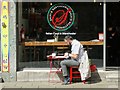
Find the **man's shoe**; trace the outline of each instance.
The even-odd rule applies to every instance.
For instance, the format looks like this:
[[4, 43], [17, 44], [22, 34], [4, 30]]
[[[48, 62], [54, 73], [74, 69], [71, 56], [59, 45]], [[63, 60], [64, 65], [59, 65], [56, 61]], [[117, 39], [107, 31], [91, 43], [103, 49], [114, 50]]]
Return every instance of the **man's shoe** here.
[[68, 85], [69, 81], [70, 83], [70, 78], [68, 77], [66, 78], [64, 78], [64, 83], [63, 81], [62, 85]]

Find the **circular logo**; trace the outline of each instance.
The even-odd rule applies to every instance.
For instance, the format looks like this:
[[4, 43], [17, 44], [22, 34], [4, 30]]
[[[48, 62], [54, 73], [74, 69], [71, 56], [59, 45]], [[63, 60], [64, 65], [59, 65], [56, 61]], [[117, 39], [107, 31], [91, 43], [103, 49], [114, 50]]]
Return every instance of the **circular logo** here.
[[57, 4], [56, 4], [51, 7], [48, 11], [47, 16], [47, 20], [50, 26], [54, 29], [58, 31], [63, 31], [67, 30], [73, 25], [75, 18], [74, 12], [72, 8], [69, 6], [65, 4], [61, 3]]

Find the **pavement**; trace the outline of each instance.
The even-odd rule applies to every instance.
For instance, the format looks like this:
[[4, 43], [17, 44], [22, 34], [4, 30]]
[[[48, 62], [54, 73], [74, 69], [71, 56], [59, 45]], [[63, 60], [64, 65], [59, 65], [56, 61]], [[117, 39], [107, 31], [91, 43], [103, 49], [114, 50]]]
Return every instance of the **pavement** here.
[[88, 84], [84, 84], [81, 82], [75, 82], [71, 84], [65, 85], [60, 84], [63, 82], [61, 82], [57, 83], [59, 82], [41, 82], [37, 81], [33, 82], [35, 81], [27, 82], [10, 82], [0, 83], [0, 89], [5, 88], [118, 88], [118, 82], [111, 82], [104, 80], [105, 81], [95, 82], [97, 81], [91, 82], [90, 80]]
[[[38, 78], [37, 78], [34, 80], [29, 81], [31, 80], [22, 81], [10, 82], [8, 82], [0, 83], [0, 89], [15, 88], [38, 88], [36, 89], [41, 88], [56, 88], [54, 89], [61, 88], [66, 88], [70, 89], [75, 88], [73, 89], [78, 88], [78, 89], [81, 88], [89, 88], [87, 89], [92, 88], [102, 88], [102, 89], [106, 88], [110, 89], [111, 88], [116, 88], [116, 89], [120, 88], [119, 85], [120, 87], [120, 83], [118, 71], [115, 70], [114, 72], [114, 70], [110, 71], [109, 70], [104, 72], [105, 71], [98, 70], [98, 72], [94, 72], [91, 78], [87, 80], [87, 83], [85, 84], [80, 81], [78, 82], [74, 82], [71, 84], [66, 85], [62, 85], [62, 81], [60, 82], [48, 82], [48, 80], [46, 81], [37, 81]], [[46, 73], [45, 71], [44, 76]], [[28, 73], [31, 74], [31, 72]], [[22, 78], [25, 79], [25, 78], [26, 77]], [[34, 74], [33, 76], [35, 77]], [[59, 78], [58, 80], [60, 81]], [[43, 78], [42, 76], [41, 78]]]

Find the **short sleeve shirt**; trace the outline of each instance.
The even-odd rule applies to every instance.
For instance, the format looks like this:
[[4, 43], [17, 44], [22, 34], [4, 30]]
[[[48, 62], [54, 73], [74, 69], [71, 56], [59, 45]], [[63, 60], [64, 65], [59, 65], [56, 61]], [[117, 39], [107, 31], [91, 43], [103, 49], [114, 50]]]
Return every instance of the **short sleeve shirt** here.
[[71, 50], [71, 54], [78, 54], [78, 58], [76, 60], [80, 62], [81, 56], [82, 58], [83, 53], [84, 49], [83, 51], [83, 46], [80, 42], [75, 39], [74, 39], [71, 44], [72, 45]]

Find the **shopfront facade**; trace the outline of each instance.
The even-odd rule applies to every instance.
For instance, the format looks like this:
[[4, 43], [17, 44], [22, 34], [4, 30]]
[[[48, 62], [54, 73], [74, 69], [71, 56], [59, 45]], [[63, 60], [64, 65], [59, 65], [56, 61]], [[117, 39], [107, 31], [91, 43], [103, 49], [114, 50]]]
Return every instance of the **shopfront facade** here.
[[[84, 48], [88, 50], [89, 57], [92, 63], [96, 64], [98, 68], [100, 68], [104, 70], [106, 70], [106, 21], [106, 4], [105, 2], [101, 3], [99, 2], [97, 3], [93, 2], [85, 3], [81, 2], [77, 3], [61, 2], [74, 10], [74, 14], [73, 16], [75, 20], [69, 29], [64, 29], [63, 31], [59, 31], [59, 29], [54, 29], [54, 27], [51, 27], [47, 17], [48, 13], [49, 12], [51, 7], [59, 3], [55, 2], [37, 2], [39, 3], [33, 2], [16, 2], [12, 0], [10, 2], [2, 1], [0, 2], [2, 10], [0, 10], [1, 12], [1, 20], [0, 18], [1, 24], [0, 32], [1, 36], [1, 45], [0, 49], [1, 56], [1, 66], [2, 78], [6, 81], [16, 81], [17, 77], [16, 72], [22, 70], [22, 72], [25, 68], [29, 69], [33, 68], [37, 68], [41, 69], [44, 68], [48, 69], [49, 67], [49, 62], [46, 57], [48, 55], [54, 52], [57, 52], [58, 54], [63, 54], [63, 53], [64, 52], [69, 49], [69, 47], [65, 45], [60, 44], [60, 42], [63, 42], [65, 36], [70, 34], [71, 35], [75, 38], [79, 40], [84, 46]], [[21, 42], [21, 30], [24, 29], [25, 31], [25, 40]], [[58, 37], [58, 41], [52, 42], [50, 43], [46, 41], [48, 41], [55, 38], [53, 37], [58, 34], [59, 34]], [[99, 34], [102, 33], [104, 38], [102, 41], [98, 41], [99, 39]], [[40, 36], [41, 37], [37, 38], [37, 34], [35, 34], [37, 30], [40, 31]], [[66, 48], [68, 49], [60, 49], [61, 47], [64, 48], [68, 47]], [[57, 51], [62, 52], [62, 53], [58, 53]], [[94, 43], [92, 46], [91, 42]], [[3, 17], [6, 16], [7, 18]]]

